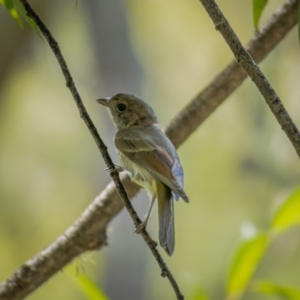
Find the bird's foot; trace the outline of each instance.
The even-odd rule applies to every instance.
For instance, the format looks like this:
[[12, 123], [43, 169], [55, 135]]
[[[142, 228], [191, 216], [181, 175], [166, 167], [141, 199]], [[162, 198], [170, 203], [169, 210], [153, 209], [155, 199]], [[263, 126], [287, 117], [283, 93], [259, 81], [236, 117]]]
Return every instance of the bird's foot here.
[[141, 234], [141, 233], [146, 227], [147, 226], [147, 222], [145, 221], [139, 224], [134, 232], [134, 233]]
[[125, 171], [125, 170], [122, 166], [118, 165], [115, 165], [113, 169], [107, 168], [103, 169], [106, 171], [110, 173], [116, 172], [119, 173]]

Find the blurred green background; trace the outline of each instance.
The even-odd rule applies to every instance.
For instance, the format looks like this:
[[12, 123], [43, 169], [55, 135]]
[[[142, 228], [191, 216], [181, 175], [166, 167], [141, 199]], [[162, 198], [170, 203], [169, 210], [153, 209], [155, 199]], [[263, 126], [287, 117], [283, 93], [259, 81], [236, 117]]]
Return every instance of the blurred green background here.
[[[109, 181], [102, 159], [93, 140], [81, 119], [56, 61], [48, 45], [27, 25], [21, 30], [2, 5], [0, 11], [0, 153], [0, 282], [6, 278], [24, 262], [43, 249], [74, 222]], [[106, 111], [96, 103], [94, 99], [124, 92], [136, 94], [152, 105], [163, 127], [232, 60], [232, 54], [198, 1], [160, 0], [113, 0], [62, 1], [33, 1], [31, 3], [58, 41], [69, 66], [78, 89], [90, 114], [115, 161], [116, 157], [112, 141], [115, 130]], [[225, 292], [225, 280], [232, 255], [241, 237], [266, 227], [274, 211], [299, 182], [300, 175], [299, 160], [293, 148], [253, 84], [248, 79], [178, 150], [185, 172], [185, 189], [191, 201], [188, 206], [182, 201], [176, 204], [176, 250], [171, 258], [164, 256], [187, 299], [195, 299], [202, 290], [212, 299], [222, 299]], [[88, 275], [110, 299], [175, 299], [167, 280], [161, 278], [159, 268], [140, 237], [133, 234], [134, 226], [127, 212], [123, 212], [108, 226], [109, 246], [98, 252], [88, 253], [73, 262], [73, 271], [62, 271], [29, 296], [30, 300], [88, 299], [73, 281], [78, 271]], [[295, 27], [281, 44], [275, 49], [261, 65], [262, 70], [273, 85], [296, 124], [300, 128], [299, 50], [297, 32]], [[276, 242], [266, 254], [255, 276], [300, 287], [300, 230], [294, 229]], [[244, 44], [254, 34], [251, 1], [219, 0], [219, 6]], [[144, 191], [133, 202], [141, 217], [146, 215], [149, 205], [148, 197]], [[283, 1], [274, 0], [269, 3], [263, 15], [261, 25]], [[148, 226], [153, 237], [157, 238], [157, 217], [155, 211]], [[244, 299], [275, 299], [249, 293]]]

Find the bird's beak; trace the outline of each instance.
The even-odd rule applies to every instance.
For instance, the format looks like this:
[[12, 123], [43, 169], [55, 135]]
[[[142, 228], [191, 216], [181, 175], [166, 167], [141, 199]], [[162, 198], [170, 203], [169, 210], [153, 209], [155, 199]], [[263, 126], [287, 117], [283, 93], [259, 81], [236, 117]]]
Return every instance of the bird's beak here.
[[99, 103], [104, 106], [109, 107], [109, 102], [110, 98], [103, 98], [95, 100]]

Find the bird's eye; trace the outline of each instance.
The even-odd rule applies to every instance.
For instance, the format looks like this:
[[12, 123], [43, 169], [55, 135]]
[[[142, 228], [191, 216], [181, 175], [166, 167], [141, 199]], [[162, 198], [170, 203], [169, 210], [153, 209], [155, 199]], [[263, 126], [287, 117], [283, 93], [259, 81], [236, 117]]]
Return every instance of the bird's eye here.
[[120, 102], [117, 106], [117, 110], [120, 112], [122, 112], [126, 110], [127, 106], [125, 104], [121, 103]]

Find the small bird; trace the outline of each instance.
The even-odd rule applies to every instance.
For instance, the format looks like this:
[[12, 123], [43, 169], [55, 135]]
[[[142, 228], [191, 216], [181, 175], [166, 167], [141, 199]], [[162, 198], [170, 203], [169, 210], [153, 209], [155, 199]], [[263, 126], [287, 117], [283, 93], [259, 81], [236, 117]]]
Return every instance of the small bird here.
[[127, 172], [134, 182], [135, 182], [146, 190], [152, 199], [149, 211], [145, 220], [138, 229], [137, 232], [146, 226], [151, 210], [156, 198], [158, 202], [159, 232], [159, 239], [160, 245], [164, 248], [168, 255], [172, 255], [175, 245], [174, 212], [173, 199], [178, 200], [181, 198], [188, 204], [189, 200], [183, 189], [183, 180], [184, 176], [181, 164], [175, 148], [169, 139], [158, 126], [158, 120], [152, 108], [144, 101], [130, 94], [120, 93], [110, 98], [98, 99], [97, 102], [107, 107], [117, 130], [114, 140], [121, 166], [117, 166], [117, 170], [123, 170]]

